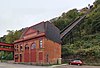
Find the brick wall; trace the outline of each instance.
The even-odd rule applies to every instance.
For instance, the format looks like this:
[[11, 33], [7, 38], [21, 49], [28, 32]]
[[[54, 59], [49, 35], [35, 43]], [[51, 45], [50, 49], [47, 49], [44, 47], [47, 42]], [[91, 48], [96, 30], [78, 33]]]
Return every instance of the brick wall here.
[[[57, 63], [57, 59], [60, 58], [61, 58], [61, 45], [57, 43], [47, 39], [45, 37], [42, 37], [38, 38], [37, 38], [25, 41], [16, 43], [14, 46], [16, 48], [14, 49], [18, 51], [15, 51], [15, 56], [18, 55], [18, 60], [17, 58], [16, 62], [27, 62], [40, 63], [38, 64], [43, 63], [41, 64], [45, 63], [49, 63], [53, 64]], [[40, 48], [40, 46], [38, 45], [40, 45], [39, 41], [41, 38], [42, 41], [42, 48]], [[36, 46], [35, 48], [33, 47], [32, 49], [32, 43], [34, 45], [35, 42]], [[21, 58], [22, 55], [22, 60]]]
[[44, 49], [45, 47], [44, 54], [45, 55], [44, 57], [45, 59], [44, 58], [45, 62], [44, 60], [45, 63], [56, 64], [59, 57], [60, 59], [61, 57], [61, 45], [57, 43], [52, 41], [45, 38], [45, 41], [44, 46], [45, 44]]

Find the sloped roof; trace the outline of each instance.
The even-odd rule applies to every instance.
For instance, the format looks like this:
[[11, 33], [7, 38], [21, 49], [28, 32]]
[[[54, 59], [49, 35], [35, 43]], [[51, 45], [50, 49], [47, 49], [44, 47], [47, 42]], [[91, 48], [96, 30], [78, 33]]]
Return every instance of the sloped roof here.
[[41, 22], [37, 24], [30, 27], [25, 28], [24, 31], [21, 36], [20, 39], [23, 38], [24, 34], [31, 28], [35, 30], [40, 32], [45, 33], [46, 38], [47, 38], [55, 42], [61, 43], [60, 36], [60, 30], [55, 26], [53, 26], [55, 25], [48, 21], [44, 22]]

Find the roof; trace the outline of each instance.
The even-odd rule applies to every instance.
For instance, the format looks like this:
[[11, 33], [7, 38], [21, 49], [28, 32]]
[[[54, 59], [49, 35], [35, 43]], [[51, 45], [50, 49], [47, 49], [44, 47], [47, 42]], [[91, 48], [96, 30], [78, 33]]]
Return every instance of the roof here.
[[41, 22], [37, 24], [30, 27], [24, 29], [24, 31], [21, 36], [20, 39], [22, 39], [26, 32], [30, 30], [28, 29], [33, 29], [35, 31], [39, 31], [41, 33], [45, 33], [45, 37], [55, 42], [60, 43], [61, 43], [60, 36], [60, 30], [52, 23], [48, 21], [44, 22]]

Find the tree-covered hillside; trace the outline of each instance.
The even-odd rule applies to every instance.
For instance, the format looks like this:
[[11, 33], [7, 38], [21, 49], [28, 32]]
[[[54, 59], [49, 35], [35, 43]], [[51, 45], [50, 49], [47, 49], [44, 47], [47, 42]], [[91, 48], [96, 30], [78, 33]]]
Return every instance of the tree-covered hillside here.
[[50, 20], [52, 21], [50, 22], [55, 23], [53, 24], [61, 30], [65, 27], [71, 22], [80, 16], [80, 14], [77, 9], [73, 9], [71, 10], [66, 13], [64, 11], [64, 14], [63, 12], [61, 16]]
[[[93, 62], [97, 63], [95, 62], [99, 63], [98, 62], [100, 63], [100, 0], [96, 0], [94, 4], [94, 6], [91, 11], [82, 22], [83, 23], [78, 26], [77, 27], [76, 29], [72, 31], [73, 35], [73, 43], [68, 44], [68, 43], [65, 39], [64, 43], [65, 43], [62, 47], [62, 57], [64, 58], [71, 59], [75, 58], [73, 59], [77, 58], [76, 59], [78, 58], [84, 60], [84, 62]], [[79, 31], [80, 29], [80, 33], [78, 33]], [[67, 36], [66, 38], [68, 38]]]
[[17, 30], [15, 31], [11, 30], [7, 30], [8, 34], [3, 36], [4, 37], [0, 37], [0, 42], [11, 43], [12, 43], [16, 40], [19, 39], [22, 33], [22, 31], [25, 29], [20, 29], [22, 30]]

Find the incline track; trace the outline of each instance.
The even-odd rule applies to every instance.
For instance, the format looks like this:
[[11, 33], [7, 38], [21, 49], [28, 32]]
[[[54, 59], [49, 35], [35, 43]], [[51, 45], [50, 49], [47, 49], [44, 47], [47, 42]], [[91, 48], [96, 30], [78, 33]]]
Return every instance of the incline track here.
[[80, 23], [86, 16], [90, 11], [88, 11], [88, 12], [74, 21], [67, 26], [60, 32], [61, 36], [61, 38], [62, 40], [64, 36], [65, 38], [65, 34], [66, 35], [75, 27], [79, 24], [80, 24]]

